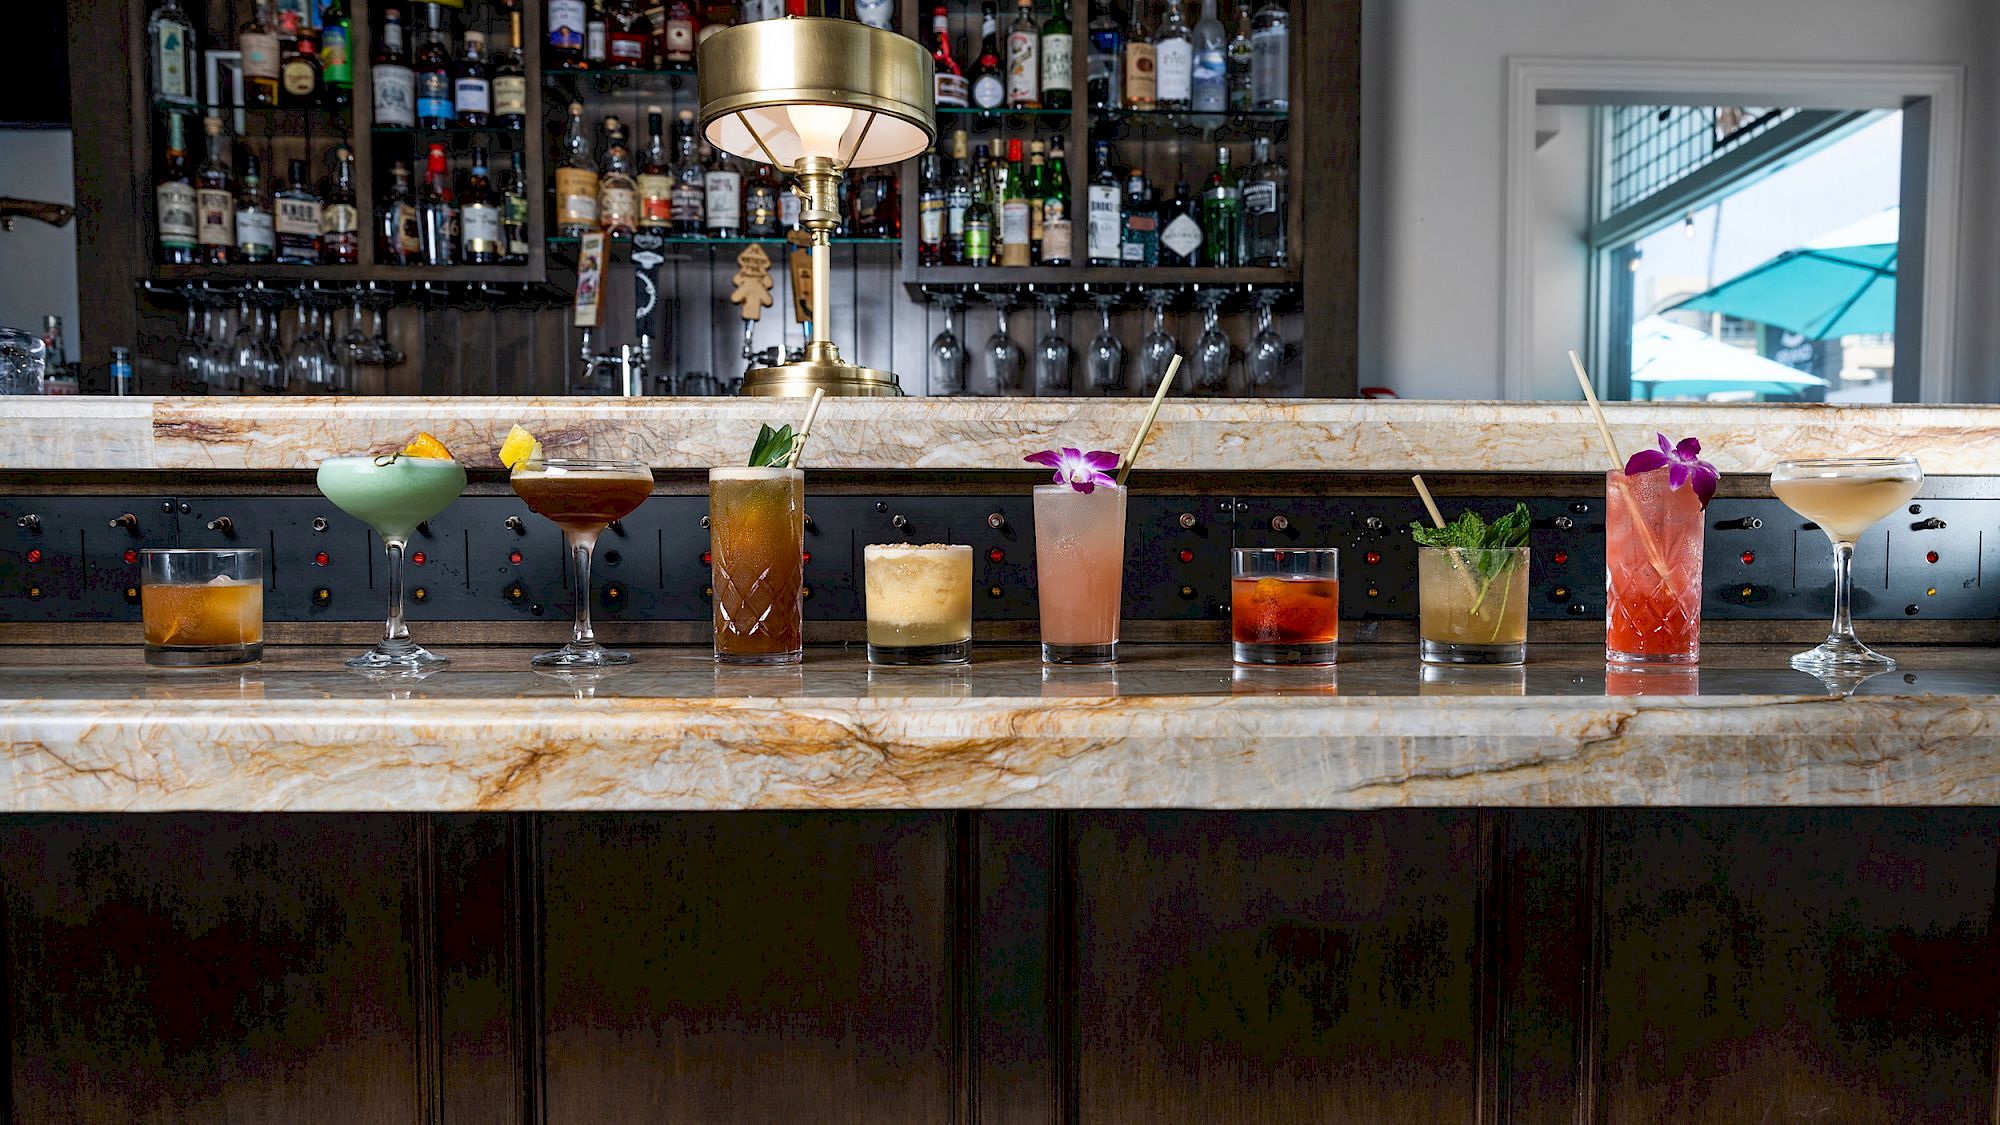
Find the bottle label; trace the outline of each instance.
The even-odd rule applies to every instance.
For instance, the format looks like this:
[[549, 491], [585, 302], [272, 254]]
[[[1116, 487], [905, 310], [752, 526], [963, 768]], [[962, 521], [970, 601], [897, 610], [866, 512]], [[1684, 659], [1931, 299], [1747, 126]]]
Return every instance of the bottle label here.
[[672, 181], [668, 176], [661, 174], [646, 174], [640, 176], [637, 181], [640, 200], [640, 225], [648, 227], [663, 227], [669, 225], [674, 217], [672, 211]]
[[324, 81], [331, 86], [345, 87], [352, 85], [352, 69], [349, 38], [349, 26], [345, 20], [328, 26], [323, 30], [320, 51]]
[[855, 13], [860, 22], [882, 29], [893, 29], [892, 23], [895, 5], [893, 0], [854, 0]]
[[204, 188], [197, 192], [198, 222], [198, 241], [200, 245], [234, 247], [236, 243], [234, 228], [234, 202], [229, 192], [220, 189]]
[[416, 106], [414, 73], [407, 68], [399, 66], [382, 66], [375, 68], [373, 76], [373, 96], [376, 125], [388, 127], [414, 127]]
[[936, 103], [941, 106], [960, 107], [968, 107], [969, 87], [963, 75], [940, 70], [935, 76], [934, 96]]
[[1219, 47], [1212, 50], [1204, 50], [1195, 54], [1191, 82], [1192, 109], [1203, 112], [1224, 112], [1227, 101], [1226, 68], [1224, 55]]
[[525, 257], [528, 253], [528, 244], [526, 238], [528, 219], [528, 200], [524, 195], [511, 194], [504, 197], [503, 221], [506, 238], [506, 253], [511, 257]]
[[946, 231], [950, 239], [955, 242], [962, 240], [965, 224], [965, 216], [970, 204], [970, 196], [966, 193], [954, 192], [947, 196], [945, 207], [946, 223]]
[[1041, 40], [1041, 84], [1044, 91], [1068, 90], [1072, 89], [1073, 40], [1071, 35], [1064, 33], [1044, 35]]
[[583, 46], [586, 21], [586, 0], [549, 0], [547, 9], [549, 22], [549, 44], [555, 48], [573, 51]]
[[705, 177], [705, 194], [706, 226], [711, 230], [739, 228], [741, 224], [741, 176], [733, 172], [709, 172]]
[[964, 234], [964, 250], [967, 262], [984, 263], [991, 257], [991, 235], [990, 224], [985, 220], [973, 219], [966, 222]]
[[598, 221], [598, 191], [597, 176], [587, 169], [569, 168], [557, 168], [556, 173], [556, 190], [559, 225], [595, 227]]
[[922, 198], [919, 205], [919, 219], [920, 243], [927, 245], [941, 244], [944, 237], [946, 217], [945, 201], [941, 198], [933, 195]]
[[279, 63], [278, 44], [276, 36], [266, 33], [249, 33], [241, 36], [239, 42], [242, 72], [246, 78], [260, 78], [274, 81], [278, 78]]
[[422, 236], [418, 212], [414, 206], [408, 203], [401, 203], [396, 205], [398, 240], [399, 247], [406, 260], [415, 260], [422, 250]]
[[585, 41], [585, 50], [586, 58], [591, 61], [603, 61], [606, 57], [606, 25], [600, 20], [591, 20], [586, 24]]
[[972, 87], [973, 100], [978, 107], [990, 109], [999, 107], [1006, 101], [1007, 89], [1006, 85], [998, 75], [990, 73], [980, 75]]
[[1037, 35], [1031, 31], [1010, 33], [1007, 42], [1008, 63], [1007, 96], [1009, 104], [1022, 105], [1036, 103], [1039, 94], [1038, 81], [1039, 76]]
[[452, 99], [452, 79], [448, 72], [432, 71], [421, 74], [418, 79], [417, 98], [417, 112], [420, 119], [433, 120], [451, 120], [454, 115]]
[[491, 84], [492, 92], [492, 113], [504, 117], [525, 117], [527, 110], [527, 82], [523, 75], [504, 75], [494, 79]]
[[1031, 227], [1031, 210], [1026, 199], [1015, 199], [1004, 202], [1001, 212], [1001, 239], [1003, 247], [1021, 246], [1024, 250], [1030, 243]]
[[1041, 243], [1041, 260], [1045, 263], [1063, 262], [1070, 259], [1072, 252], [1072, 224], [1067, 215], [1064, 201], [1052, 198], [1044, 201]]
[[670, 202], [671, 216], [675, 223], [697, 226], [703, 223], [705, 207], [705, 188], [699, 185], [677, 182], [673, 188]]
[[1199, 224], [1184, 212], [1175, 217], [1160, 234], [1160, 243], [1181, 257], [1192, 259], [1202, 240], [1202, 234]]
[[359, 211], [353, 204], [337, 203], [327, 205], [322, 208], [320, 218], [320, 231], [323, 236], [358, 233], [359, 227]]
[[154, 55], [158, 93], [161, 98], [179, 101], [193, 101], [188, 54], [188, 44], [181, 27], [171, 23], [162, 23], [158, 29], [154, 45]]
[[462, 77], [454, 83], [453, 92], [458, 114], [462, 115], [476, 113], [490, 113], [492, 104], [491, 87], [487, 79]]
[[1276, 183], [1268, 180], [1246, 183], [1242, 190], [1243, 209], [1247, 214], [1256, 215], [1276, 212], [1278, 205], [1278, 192]]
[[639, 196], [634, 187], [628, 183], [604, 183], [600, 188], [599, 211], [602, 225], [607, 228], [628, 229], [635, 226], [639, 213]]
[[311, 64], [300, 58], [295, 58], [284, 65], [282, 76], [282, 86], [286, 93], [295, 97], [310, 97], [318, 86], [318, 76]]
[[1114, 185], [1094, 185], [1088, 190], [1087, 239], [1089, 257], [1094, 260], [1115, 261], [1121, 258], [1120, 190]]
[[271, 257], [275, 252], [276, 242], [272, 214], [261, 209], [240, 211], [235, 216], [237, 246], [244, 257], [258, 259]]
[[491, 204], [468, 204], [464, 206], [461, 214], [462, 236], [466, 253], [487, 253], [498, 254], [501, 250], [504, 237], [501, 224], [501, 215], [499, 209]]
[[631, 66], [638, 66], [644, 64], [646, 57], [646, 41], [644, 37], [621, 33], [610, 36], [609, 45], [609, 57], [614, 62]]
[[1261, 110], [1282, 108], [1288, 105], [1288, 32], [1282, 25], [1254, 30], [1252, 37], [1252, 88], [1255, 107]]
[[678, 61], [683, 61], [691, 55], [695, 47], [695, 32], [691, 21], [684, 19], [667, 19], [663, 37], [664, 53]]
[[1191, 42], [1183, 39], [1164, 39], [1155, 44], [1155, 63], [1158, 100], [1166, 102], [1184, 102], [1190, 99], [1193, 55]]
[[276, 231], [281, 234], [317, 237], [321, 226], [321, 206], [316, 200], [304, 199], [292, 199], [280, 197], [276, 201]]
[[160, 184], [156, 191], [158, 237], [162, 245], [175, 248], [192, 248], [198, 241], [197, 195], [192, 185], [178, 180]]
[[1155, 53], [1151, 44], [1141, 43], [1128, 44], [1126, 58], [1126, 105], [1130, 108], [1151, 109], [1157, 100], [1157, 81]]

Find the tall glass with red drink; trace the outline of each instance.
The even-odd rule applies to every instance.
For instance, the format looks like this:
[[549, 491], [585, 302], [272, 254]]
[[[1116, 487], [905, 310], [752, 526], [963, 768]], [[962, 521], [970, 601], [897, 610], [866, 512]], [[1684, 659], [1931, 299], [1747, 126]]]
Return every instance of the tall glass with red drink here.
[[1705, 523], [1702, 501], [1692, 488], [1672, 489], [1668, 467], [1635, 474], [1613, 469], [1607, 476], [1606, 537], [1606, 659], [1622, 663], [1692, 664], [1698, 661], [1701, 618], [1702, 562]]

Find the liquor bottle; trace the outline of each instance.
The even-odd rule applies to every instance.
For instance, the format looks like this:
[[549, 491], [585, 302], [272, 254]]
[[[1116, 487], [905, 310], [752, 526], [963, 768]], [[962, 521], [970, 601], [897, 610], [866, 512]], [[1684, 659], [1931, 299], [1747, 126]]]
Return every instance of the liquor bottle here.
[[1229, 112], [1249, 112], [1255, 108], [1252, 83], [1253, 53], [1248, 0], [1238, 0], [1236, 30], [1226, 47], [1227, 101]]
[[494, 51], [490, 62], [492, 113], [494, 121], [503, 129], [519, 131], [525, 128], [527, 109], [527, 84], [524, 61], [521, 50], [521, 12], [515, 11], [510, 14], [510, 36], [505, 45]]
[[1031, 263], [1039, 263], [1044, 232], [1044, 204], [1046, 192], [1046, 147], [1044, 141], [1036, 140], [1028, 145], [1029, 155], [1024, 184], [1029, 210], [1029, 246]]
[[715, 151], [704, 172], [705, 232], [709, 238], [730, 239], [740, 237], [741, 230], [742, 177], [732, 157], [725, 152]]
[[1192, 109], [1199, 113], [1222, 113], [1227, 109], [1228, 97], [1226, 49], [1227, 45], [1226, 32], [1217, 15], [1217, 0], [1202, 0], [1201, 16], [1193, 28], [1193, 56], [1190, 99]]
[[694, 114], [689, 110], [680, 110], [676, 120], [674, 180], [671, 190], [670, 204], [673, 234], [679, 237], [702, 237], [705, 233], [705, 215], [706, 193], [704, 171], [700, 162], [695, 134]]
[[1086, 92], [1090, 107], [1096, 111], [1122, 108], [1121, 82], [1124, 63], [1122, 31], [1110, 8], [1109, 0], [1092, 0], [1091, 16], [1087, 26], [1089, 42], [1086, 64]]
[[967, 107], [969, 103], [969, 86], [963, 71], [951, 50], [948, 10], [945, 4], [940, 3], [935, 6], [932, 17], [934, 77], [934, 102], [939, 107]]
[[467, 264], [491, 264], [499, 262], [506, 250], [500, 198], [492, 189], [489, 177], [488, 150], [483, 147], [473, 147], [471, 166], [460, 202], [462, 259]]
[[589, 69], [604, 69], [608, 62], [608, 27], [605, 13], [600, 0], [591, 0], [585, 25], [584, 48], [584, 62]]
[[695, 39], [697, 47], [710, 36], [737, 23], [739, 17], [738, 6], [730, 0], [711, 0], [704, 4], [699, 27], [696, 32]]
[[605, 18], [607, 33], [607, 66], [614, 70], [651, 69], [654, 38], [651, 20], [638, 9], [633, 0], [611, 0]]
[[1173, 198], [1162, 208], [1159, 218], [1159, 265], [1175, 267], [1191, 267], [1200, 264], [1199, 251], [1203, 236], [1197, 213], [1198, 207], [1186, 180], [1180, 180], [1175, 186]]
[[637, 180], [639, 200], [638, 227], [666, 231], [672, 228], [672, 198], [673, 180], [664, 138], [664, 109], [658, 105], [647, 106], [648, 134], [649, 138]]
[[245, 153], [234, 215], [237, 260], [246, 263], [269, 262], [277, 255], [277, 246], [271, 201], [264, 197], [260, 163], [255, 153]]
[[665, 5], [660, 40], [660, 58], [669, 66], [684, 66], [693, 63], [695, 49], [699, 41], [694, 4], [687, 0], [671, 0]]
[[1042, 235], [1039, 248], [1039, 264], [1065, 267], [1071, 263], [1073, 252], [1073, 237], [1069, 206], [1070, 193], [1062, 136], [1059, 132], [1051, 140], [1042, 201]]
[[1124, 105], [1127, 110], [1150, 111], [1157, 108], [1158, 75], [1156, 50], [1145, 24], [1147, 0], [1133, 0], [1131, 31], [1125, 40]]
[[1007, 43], [1007, 104], [1009, 108], [1040, 108], [1039, 32], [1032, 13], [1033, 0], [1018, 0], [1016, 19], [1010, 28]]
[[203, 264], [228, 264], [234, 259], [236, 244], [234, 225], [235, 204], [231, 169], [225, 154], [221, 117], [209, 116], [204, 119], [206, 157], [196, 174], [197, 218], [197, 260]]
[[1253, 18], [1251, 31], [1253, 100], [1255, 109], [1262, 111], [1286, 111], [1289, 107], [1289, 16], [1281, 0], [1264, 0]]
[[306, 160], [294, 159], [289, 162], [287, 186], [274, 195], [277, 261], [288, 264], [318, 264], [321, 254], [320, 230], [322, 205], [309, 180]]
[[1130, 171], [1126, 186], [1120, 253], [1123, 264], [1130, 266], [1158, 266], [1158, 215], [1150, 183], [1140, 167], [1134, 166]]
[[555, 185], [558, 234], [573, 239], [599, 229], [598, 200], [598, 175], [582, 122], [583, 105], [573, 102], [569, 108], [569, 118], [555, 172]]
[[1000, 223], [1000, 265], [1008, 267], [1024, 267], [1032, 264], [1031, 248], [1032, 218], [1023, 175], [1023, 151], [1021, 141], [1017, 138], [1009, 141], [1006, 175], [1003, 188]]
[[416, 80], [416, 108], [418, 124], [427, 129], [445, 129], [456, 119], [453, 101], [453, 61], [449, 47], [442, 7], [435, 3], [426, 3], [423, 8], [424, 27], [416, 37], [413, 64]]
[[1203, 229], [1202, 264], [1213, 267], [1231, 267], [1241, 265], [1240, 246], [1242, 235], [1242, 201], [1236, 178], [1230, 162], [1230, 153], [1227, 145], [1217, 145], [1217, 168], [1211, 173], [1202, 201], [1200, 221]]
[[504, 261], [511, 264], [525, 263], [529, 256], [529, 199], [521, 149], [516, 149], [510, 155], [510, 166], [502, 185], [502, 220], [504, 240]]
[[280, 56], [279, 45], [271, 14], [270, 0], [255, 0], [249, 18], [238, 31], [238, 44], [245, 99], [250, 106], [269, 107], [277, 105]]
[[1153, 41], [1157, 81], [1157, 107], [1162, 110], [1185, 110], [1190, 109], [1193, 56], [1192, 33], [1181, 17], [1179, 0], [1166, 0], [1161, 22]]
[[782, 236], [780, 196], [781, 186], [775, 170], [770, 164], [758, 164], [745, 184], [743, 214], [745, 236], [753, 238], [776, 238]]
[[459, 213], [447, 167], [445, 146], [439, 142], [429, 146], [424, 187], [418, 206], [422, 262], [431, 266], [448, 266], [457, 263], [460, 228]]
[[854, 15], [859, 22], [875, 27], [887, 30], [893, 30], [895, 0], [853, 0]]
[[992, 266], [994, 217], [991, 202], [991, 176], [985, 173], [987, 146], [981, 145], [975, 148], [976, 156], [970, 177], [972, 194], [964, 217], [963, 264], [975, 267]]
[[853, 218], [850, 232], [857, 237], [898, 238], [901, 233], [900, 187], [895, 165], [882, 165], [865, 170], [852, 190], [851, 198]]
[[486, 126], [493, 111], [493, 89], [488, 67], [484, 34], [475, 30], [469, 30], [464, 33], [452, 89], [456, 123], [462, 126], [477, 128]]
[[335, 169], [322, 205], [320, 216], [321, 262], [328, 264], [349, 264], [357, 262], [360, 237], [360, 223], [356, 199], [355, 166], [352, 150], [343, 145], [334, 149]]
[[632, 173], [630, 154], [625, 131], [619, 118], [612, 116], [603, 119], [602, 128], [606, 138], [605, 153], [599, 179], [599, 223], [602, 230], [610, 237], [630, 237], [636, 230], [640, 209], [637, 185]]
[[324, 98], [322, 67], [315, 36], [304, 30], [295, 37], [281, 42], [281, 104], [289, 108], [314, 108], [320, 106]]
[[376, 229], [377, 257], [380, 262], [397, 265], [420, 264], [422, 247], [417, 213], [412, 194], [410, 169], [401, 161], [395, 161], [391, 170], [391, 185], [379, 210]]
[[196, 34], [191, 21], [180, 6], [179, 0], [164, 0], [148, 20], [148, 38], [152, 67], [152, 93], [155, 100], [168, 104], [192, 107], [198, 103]]
[[983, 0], [981, 49], [975, 65], [971, 90], [973, 105], [985, 109], [999, 109], [1007, 101], [1008, 83], [1006, 73], [1003, 69], [996, 11], [994, 0]]
[[582, 69], [584, 65], [584, 41], [588, 6], [585, 0], [548, 0], [546, 9], [547, 31], [548, 67], [563, 69]]
[[1107, 141], [1096, 141], [1093, 146], [1093, 178], [1087, 191], [1087, 261], [1090, 266], [1115, 266], [1121, 263], [1122, 219], [1121, 212], [1122, 192], [1113, 161], [1112, 145]]
[[943, 245], [946, 223], [946, 195], [942, 175], [942, 157], [935, 151], [928, 151], [919, 158], [919, 225], [918, 264], [925, 267], [942, 265], [944, 256]]
[[346, 0], [329, 0], [323, 11], [319, 53], [322, 70], [325, 104], [332, 108], [346, 108], [353, 102], [352, 36]]
[[965, 264], [965, 222], [974, 194], [968, 150], [968, 135], [964, 129], [953, 132], [951, 156], [944, 189], [945, 227], [943, 238], [943, 257], [946, 264], [957, 265]]
[[377, 127], [410, 128], [416, 124], [416, 94], [414, 73], [409, 66], [403, 26], [398, 9], [385, 9], [382, 35], [375, 45], [371, 60], [372, 70], [374, 121]]
[[1270, 137], [1258, 137], [1254, 143], [1254, 162], [1247, 172], [1242, 191], [1244, 262], [1249, 265], [1281, 267], [1288, 264], [1287, 171], [1283, 163], [1273, 158], [1273, 145]]
[[184, 114], [169, 111], [167, 148], [161, 176], [155, 188], [157, 237], [161, 262], [165, 264], [188, 264], [195, 261], [199, 235], [197, 196], [190, 173], [185, 137]]
[[1050, 13], [1040, 29], [1039, 55], [1040, 59], [1040, 103], [1044, 108], [1067, 109], [1071, 107], [1073, 82], [1073, 38], [1071, 24], [1066, 11], [1068, 0], [1050, 0]]

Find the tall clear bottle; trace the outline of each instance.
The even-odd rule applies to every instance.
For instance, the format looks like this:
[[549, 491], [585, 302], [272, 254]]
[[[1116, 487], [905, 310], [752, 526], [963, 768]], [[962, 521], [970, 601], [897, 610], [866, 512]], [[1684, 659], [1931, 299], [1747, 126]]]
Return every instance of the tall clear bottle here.
[[1092, 0], [1088, 25], [1089, 44], [1086, 65], [1086, 93], [1090, 108], [1097, 110], [1111, 110], [1122, 108], [1123, 34], [1108, 0]]
[[1193, 30], [1193, 58], [1191, 82], [1191, 107], [1196, 113], [1217, 114], [1226, 111], [1228, 100], [1227, 77], [1226, 32], [1217, 15], [1217, 0], [1202, 0], [1201, 15]]
[[493, 109], [493, 83], [487, 60], [485, 36], [476, 30], [468, 30], [463, 34], [461, 51], [457, 63], [453, 84], [453, 98], [457, 124], [470, 128], [479, 128], [488, 125]]
[[1255, 142], [1253, 165], [1248, 169], [1242, 193], [1245, 252], [1245, 265], [1281, 267], [1288, 264], [1287, 230], [1288, 226], [1287, 172], [1283, 163], [1274, 157], [1271, 137], [1259, 137]]
[[742, 173], [728, 152], [714, 151], [704, 173], [705, 230], [708, 237], [718, 239], [733, 239], [742, 236]]
[[177, 0], [164, 0], [148, 20], [148, 39], [151, 63], [152, 92], [156, 101], [191, 108], [198, 103], [198, 59], [195, 28]]
[[276, 241], [271, 202], [264, 194], [259, 158], [253, 153], [245, 153], [234, 217], [238, 260], [247, 263], [270, 262], [276, 255]]
[[1192, 32], [1182, 19], [1179, 0], [1166, 0], [1160, 26], [1153, 39], [1157, 78], [1157, 103], [1160, 110], [1188, 110], [1191, 105], [1194, 46]]
[[1125, 40], [1124, 92], [1124, 108], [1135, 111], [1150, 111], [1157, 108], [1158, 78], [1156, 49], [1146, 25], [1147, 0], [1132, 0], [1131, 28]]
[[1110, 141], [1094, 141], [1093, 154], [1093, 177], [1087, 191], [1087, 244], [1088, 264], [1092, 266], [1115, 266], [1121, 264], [1122, 256], [1123, 222], [1122, 209], [1123, 193], [1117, 172], [1113, 164], [1113, 151]]
[[1033, 0], [1018, 0], [1016, 19], [1010, 27], [1007, 42], [1007, 105], [1011, 108], [1040, 108], [1039, 33], [1032, 11]]
[[455, 116], [453, 96], [454, 68], [443, 8], [434, 2], [423, 4], [424, 25], [416, 37], [413, 64], [416, 80], [416, 103], [418, 124], [428, 129], [446, 129], [453, 123]]
[[343, 144], [334, 150], [335, 168], [321, 207], [321, 262], [328, 264], [352, 264], [357, 262], [360, 237], [360, 221], [357, 204], [354, 155], [351, 149]]
[[1289, 107], [1289, 16], [1282, 0], [1264, 0], [1253, 17], [1251, 34], [1253, 99], [1255, 109], [1262, 111], [1287, 111]]
[[233, 177], [222, 132], [223, 124], [220, 117], [209, 116], [204, 119], [206, 155], [196, 174], [197, 222], [197, 261], [202, 264], [218, 265], [231, 263], [237, 250], [234, 225], [235, 208]]
[[1226, 48], [1227, 100], [1230, 112], [1248, 112], [1255, 108], [1252, 80], [1253, 68], [1253, 51], [1248, 0], [1238, 0], [1236, 29]]
[[702, 237], [705, 232], [705, 210], [706, 194], [704, 170], [701, 165], [696, 138], [694, 115], [691, 110], [681, 110], [677, 115], [675, 130], [675, 154], [670, 201], [673, 235], [680, 237]]
[[418, 207], [423, 263], [432, 266], [450, 266], [458, 261], [460, 226], [458, 206], [451, 183], [444, 144], [433, 143], [429, 146], [426, 176]]
[[319, 263], [321, 254], [321, 229], [322, 203], [312, 184], [306, 161], [294, 159], [289, 162], [287, 183], [274, 197], [277, 258], [280, 263], [306, 265]]
[[569, 116], [555, 168], [555, 187], [558, 235], [575, 239], [599, 229], [598, 198], [598, 174], [582, 119], [583, 105], [574, 101], [569, 107]]

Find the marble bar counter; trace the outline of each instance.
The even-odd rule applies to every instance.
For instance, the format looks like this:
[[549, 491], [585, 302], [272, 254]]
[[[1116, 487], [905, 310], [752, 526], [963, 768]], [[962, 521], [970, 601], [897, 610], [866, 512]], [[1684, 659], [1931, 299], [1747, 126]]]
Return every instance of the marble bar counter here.
[[[700, 469], [741, 460], [762, 423], [795, 421], [801, 404], [779, 400], [631, 398], [55, 398], [14, 398], [0, 421], [0, 470], [309, 470], [328, 456], [399, 449], [418, 430], [432, 431], [472, 467], [495, 467], [498, 441], [516, 421], [536, 431], [551, 451], [646, 459], [659, 469]], [[1150, 437], [1141, 468], [1148, 471], [1601, 472], [1606, 467], [1598, 434], [1581, 402], [1168, 400]], [[1617, 443], [1628, 452], [1652, 444], [1656, 432], [1700, 437], [1707, 456], [1726, 473], [1765, 473], [1782, 456], [1916, 455], [1930, 475], [2000, 475], [2000, 406], [1632, 404], [1607, 406]], [[864, 471], [1021, 469], [1025, 453], [1059, 446], [1123, 449], [1147, 404], [1133, 399], [914, 398], [827, 401], [815, 425], [810, 467]]]
[[1786, 649], [1716, 646], [1698, 671], [1607, 672], [1597, 647], [1538, 646], [1524, 669], [1422, 670], [1408, 645], [1346, 645], [1338, 670], [1237, 670], [1222, 646], [1134, 646], [1116, 668], [1043, 668], [1032, 648], [987, 647], [964, 669], [871, 669], [854, 648], [811, 649], [803, 667], [779, 670], [716, 669], [701, 648], [643, 648], [636, 666], [588, 679], [532, 673], [524, 648], [455, 650], [453, 665], [420, 681], [376, 681], [340, 668], [345, 649], [277, 648], [261, 666], [172, 672], [146, 667], [133, 647], [0, 648], [0, 811], [361, 811], [1042, 808], [1361, 809], [1408, 806], [2000, 805], [2000, 651], [1965, 648], [1905, 648], [1899, 670], [1835, 688], [1785, 666]]

